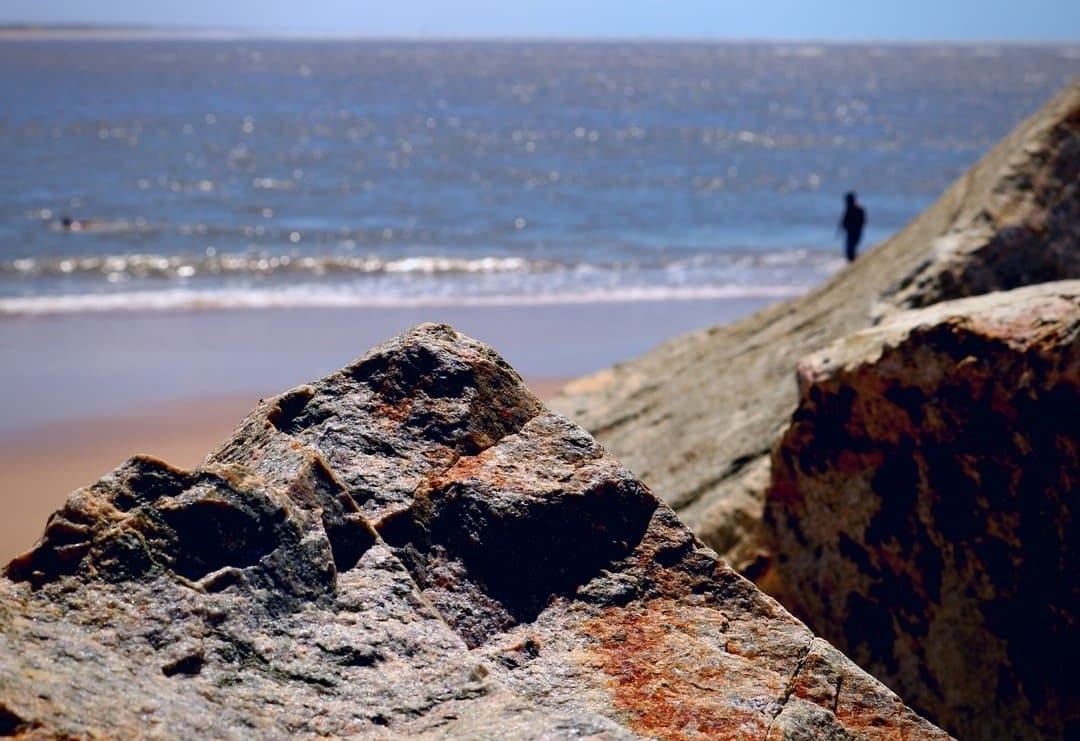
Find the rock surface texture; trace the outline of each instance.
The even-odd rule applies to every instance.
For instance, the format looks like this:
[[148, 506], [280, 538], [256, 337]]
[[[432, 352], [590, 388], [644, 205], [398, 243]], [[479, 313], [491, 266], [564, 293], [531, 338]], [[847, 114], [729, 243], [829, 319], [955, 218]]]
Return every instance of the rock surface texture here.
[[[884, 293], [879, 311], [922, 307], [942, 301], [1080, 276], [1080, 79], [997, 147], [989, 157], [955, 183], [946, 198], [955, 208], [947, 229], [932, 240], [930, 253], [913, 271], [904, 275]], [[995, 177], [984, 177], [981, 169], [992, 168]]]
[[738, 569], [753, 577], [769, 560], [761, 540], [762, 495], [769, 481], [769, 450], [797, 403], [792, 374], [798, 359], [841, 337], [869, 326], [891, 312], [956, 297], [1031, 283], [1080, 277], [1080, 78], [1014, 131], [944, 193], [936, 203], [897, 235], [865, 254], [825, 284], [803, 297], [768, 308], [742, 321], [675, 338], [642, 357], [573, 383], [549, 405], [587, 428], [615, 456], [672, 505], [694, 532]]
[[892, 321], [842, 339], [798, 364], [799, 405], [773, 454], [773, 483], [766, 497], [766, 523], [777, 558], [767, 585], [813, 628], [902, 695], [913, 706], [962, 739], [1069, 739], [1080, 735], [1080, 687], [1071, 676], [1080, 653], [1080, 524], [1072, 516], [1080, 495], [1080, 281], [1068, 281], [956, 301], [898, 315]]
[[365, 738], [947, 739], [947, 735], [906, 708], [900, 699], [719, 560], [666, 507], [580, 428], [545, 409], [497, 354], [447, 327], [426, 324], [368, 353], [340, 372], [261, 403], [228, 441], [191, 472], [140, 456], [68, 499], [33, 550], [9, 564], [0, 585], [0, 733], [28, 738], [157, 736], [187, 738], [347, 736]]

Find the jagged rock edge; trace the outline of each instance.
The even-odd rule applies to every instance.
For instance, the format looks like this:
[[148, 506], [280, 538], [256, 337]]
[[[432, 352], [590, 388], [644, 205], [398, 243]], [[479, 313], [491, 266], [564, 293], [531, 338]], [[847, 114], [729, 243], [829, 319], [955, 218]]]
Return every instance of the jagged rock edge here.
[[[464, 459], [478, 457], [487, 451], [497, 447], [507, 438], [520, 433], [529, 423], [550, 411], [541, 404], [534, 413], [526, 418], [517, 426], [470, 453], [456, 452], [444, 465], [429, 472], [410, 492], [411, 503], [401, 511], [373, 519], [358, 514], [358, 518], [374, 537], [373, 544], [379, 544], [386, 548], [408, 575], [417, 595], [431, 612], [454, 634], [458, 636], [468, 645], [470, 641], [454, 624], [424, 593], [425, 588], [412, 563], [398, 554], [399, 548], [386, 539], [385, 531], [393, 526], [398, 519], [412, 516], [423, 494], [433, 481], [446, 475]], [[264, 420], [281, 434], [294, 437], [290, 423], [314, 396], [311, 384], [305, 384], [260, 401], [269, 407]], [[348, 496], [353, 505], [359, 507], [349, 488], [340, 479], [321, 451], [314, 446], [304, 445], [303, 450], [315, 460], [335, 485]], [[201, 578], [198, 582], [182, 581], [185, 585], [202, 591]], [[324, 523], [323, 529], [332, 552], [335, 544]], [[207, 574], [203, 579], [215, 577], [223, 569]], [[351, 363], [339, 372], [347, 372], [356, 363]], [[359, 560], [345, 571], [357, 568]], [[338, 573], [335, 567], [335, 589]], [[299, 401], [297, 409], [285, 408], [294, 406]]]

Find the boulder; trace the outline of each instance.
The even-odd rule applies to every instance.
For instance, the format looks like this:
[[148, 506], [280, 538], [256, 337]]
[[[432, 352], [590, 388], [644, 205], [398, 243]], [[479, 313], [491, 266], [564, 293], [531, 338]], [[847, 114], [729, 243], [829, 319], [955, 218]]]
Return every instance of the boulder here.
[[818, 631], [934, 721], [962, 739], [1069, 739], [1080, 735], [1080, 689], [1068, 677], [1080, 655], [1080, 523], [1072, 516], [1080, 491], [1080, 281], [1046, 284], [946, 303], [897, 315], [875, 328], [850, 335], [801, 361], [798, 366], [799, 404], [772, 455], [773, 480], [765, 499], [766, 544], [776, 557], [761, 583]]
[[32, 551], [10, 562], [0, 583], [0, 733], [27, 738], [153, 736], [203, 738], [324, 736], [370, 738], [948, 739], [901, 700], [725, 564], [584, 430], [545, 409], [496, 353], [442, 325], [423, 325], [381, 346], [335, 374], [261, 402], [227, 441], [190, 472], [149, 457], [135, 457], [99, 481], [72, 494]]
[[769, 480], [769, 451], [797, 403], [792, 371], [799, 359], [840, 337], [869, 326], [894, 311], [947, 299], [1032, 283], [1080, 277], [1080, 77], [1002, 141], [950, 187], [937, 202], [895, 236], [872, 249], [820, 287], [799, 298], [772, 306], [743, 320], [675, 338], [643, 356], [570, 384], [549, 406], [587, 428], [615, 456], [672, 505], [694, 532], [743, 573], [754, 576], [762, 566], [761, 521], [764, 489]]

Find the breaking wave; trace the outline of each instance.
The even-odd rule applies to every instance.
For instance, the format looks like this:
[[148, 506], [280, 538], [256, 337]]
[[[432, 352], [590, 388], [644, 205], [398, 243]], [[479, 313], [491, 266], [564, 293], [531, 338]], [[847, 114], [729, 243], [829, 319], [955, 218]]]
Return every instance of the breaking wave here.
[[785, 298], [801, 295], [808, 287], [793, 285], [768, 285], [748, 286], [727, 285], [721, 286], [653, 287], [631, 287], [609, 290], [587, 290], [557, 294], [415, 295], [373, 295], [352, 291], [313, 287], [293, 287], [282, 290], [192, 290], [138, 291], [101, 294], [75, 294], [0, 298], [0, 316], [35, 316], [95, 312], [132, 312], [296, 308], [405, 308], [439, 306], [515, 306], [652, 301]]

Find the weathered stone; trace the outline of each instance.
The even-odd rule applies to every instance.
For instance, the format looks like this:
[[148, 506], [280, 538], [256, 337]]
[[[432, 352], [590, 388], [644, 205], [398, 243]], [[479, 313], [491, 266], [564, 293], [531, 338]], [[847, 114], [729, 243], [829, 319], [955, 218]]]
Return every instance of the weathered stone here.
[[956, 209], [947, 230], [933, 239], [929, 256], [913, 271], [902, 276], [884, 293], [878, 313], [927, 306], [937, 302], [1080, 276], [1080, 148], [1080, 79], [1072, 88], [1050, 102], [1036, 118], [1007, 137], [981, 165], [993, 169], [995, 177], [981, 177], [975, 169], [953, 186]]
[[742, 321], [674, 338], [647, 354], [574, 383], [548, 405], [591, 431], [607, 449], [667, 501], [703, 540], [743, 573], [754, 574], [761, 566], [760, 524], [770, 448], [797, 403], [791, 373], [799, 359], [840, 337], [870, 326], [889, 311], [1026, 283], [1080, 278], [1080, 77], [988, 153], [904, 230], [866, 253], [826, 283], [800, 298], [771, 307]]
[[91, 736], [449, 738], [724, 738], [943, 739], [948, 737], [727, 566], [581, 428], [545, 410], [497, 354], [445, 326], [425, 325], [382, 346], [336, 374], [261, 403], [229, 440], [194, 471], [182, 471], [150, 458], [135, 458], [68, 501], [32, 551], [12, 562], [0, 584], [0, 732], [28, 738]]
[[798, 366], [799, 405], [773, 453], [773, 482], [766, 499], [765, 523], [775, 568], [760, 581], [819, 632], [957, 737], [967, 739], [1069, 739], [1080, 733], [1080, 690], [1069, 677], [1080, 650], [1080, 525], [1072, 515], [1080, 486], [1080, 280], [990, 294], [900, 314], [880, 326], [847, 337], [804, 359]]

